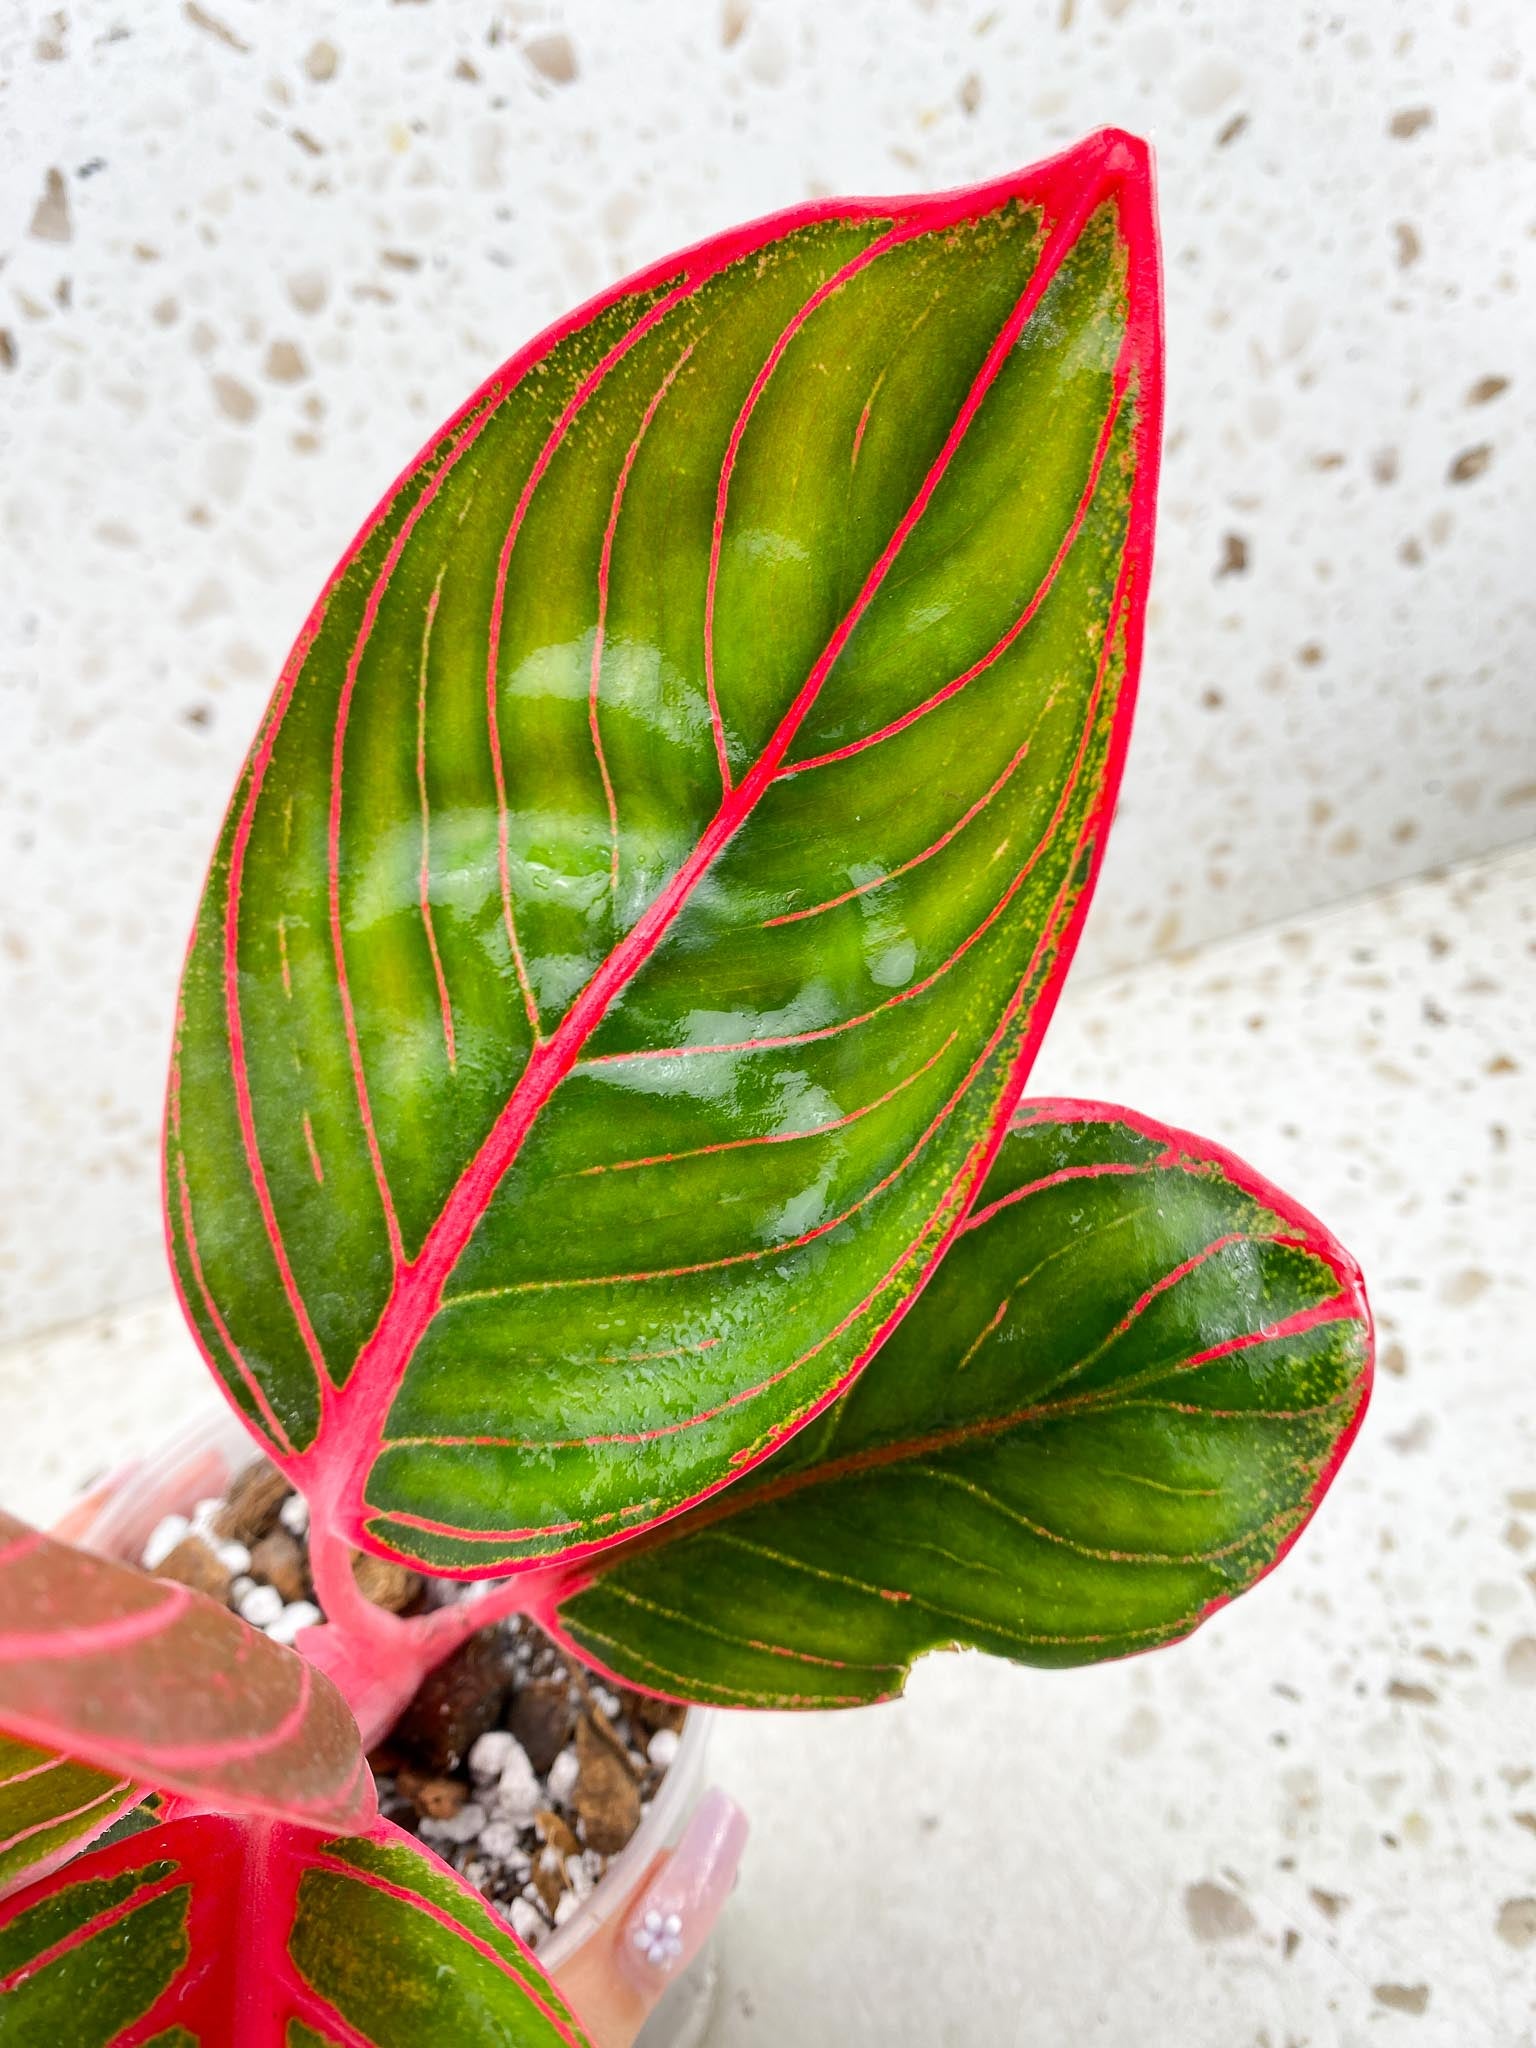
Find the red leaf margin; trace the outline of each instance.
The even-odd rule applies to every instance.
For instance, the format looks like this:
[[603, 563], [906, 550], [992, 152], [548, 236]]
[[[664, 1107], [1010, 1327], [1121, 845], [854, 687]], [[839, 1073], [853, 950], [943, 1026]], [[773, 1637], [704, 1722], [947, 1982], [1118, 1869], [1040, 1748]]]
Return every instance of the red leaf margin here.
[[[1135, 435], [1136, 465], [1120, 583], [1106, 628], [1106, 642], [1123, 619], [1123, 673], [1098, 793], [1078, 844], [1090, 853], [1076, 902], [1060, 932], [1043, 940], [1030, 973], [1048, 951], [1055, 954], [1005, 1085], [991, 1133], [966, 1161], [954, 1186], [972, 1173], [972, 1189], [933, 1248], [923, 1272], [835, 1385], [716, 1481], [658, 1516], [557, 1553], [559, 1569], [597, 1555], [685, 1512], [753, 1470], [844, 1394], [906, 1314], [954, 1240], [1000, 1145], [1061, 991], [1090, 905], [1128, 746], [1136, 696], [1152, 557], [1162, 429], [1162, 283], [1151, 150], [1128, 131], [1105, 127], [1064, 152], [1002, 178], [937, 194], [813, 201], [769, 215], [664, 256], [589, 299], [526, 343], [480, 385], [397, 476], [360, 527], [325, 584], [292, 647], [246, 763], [259, 774], [242, 799], [243, 772], [224, 822], [255, 801], [263, 766], [332, 596], [400, 492], [443, 444], [475, 431], [474, 418], [561, 342], [621, 299], [683, 277], [680, 292], [783, 235], [826, 221], [895, 218], [932, 233], [1017, 199], [1041, 205], [1048, 227], [1038, 272], [1025, 293], [1033, 307], [1059, 264], [1064, 224], [1082, 225], [1093, 207], [1115, 199], [1128, 266], [1126, 350], [1140, 360], [1145, 375]], [[587, 1032], [565, 1031], [576, 1012], [591, 1009], [594, 1029], [619, 985], [618, 957], [643, 938], [649, 951], [667, 928], [651, 916], [693, 866], [692, 857], [573, 1001], [553, 1036], [534, 1046], [528, 1066], [548, 1066], [548, 1077], [502, 1160], [490, 1156], [507, 1142], [511, 1098], [443, 1206], [414, 1262], [398, 1266], [391, 1296], [342, 1389], [316, 1364], [320, 1422], [310, 1447], [296, 1454], [233, 1344], [229, 1351], [274, 1435], [267, 1435], [240, 1406], [201, 1331], [175, 1256], [171, 1146], [180, 1052], [172, 1060], [162, 1154], [162, 1211], [168, 1262], [187, 1325], [222, 1394], [245, 1428], [303, 1489], [320, 1517], [362, 1549], [394, 1561], [400, 1554], [368, 1527], [364, 1490], [386, 1420], [414, 1349], [436, 1310], [437, 1297], [534, 1117], [578, 1057]], [[314, 1341], [265, 1186], [251, 1105], [236, 1086], [248, 1165], [288, 1303], [312, 1353]], [[435, 1566], [441, 1576], [463, 1580], [549, 1572], [552, 1557], [544, 1555], [471, 1566]], [[226, 972], [233, 1048], [239, 1068], [238, 972], [233, 952], [238, 887], [232, 867], [226, 923]], [[942, 466], [963, 426], [961, 415], [937, 461]], [[570, 1046], [542, 1060], [568, 1034]], [[446, 459], [450, 469], [465, 440]]]
[[[1287, 1240], [1325, 1264], [1339, 1281], [1329, 1320], [1358, 1319], [1364, 1328], [1364, 1357], [1356, 1402], [1307, 1497], [1306, 1510], [1260, 1573], [1244, 1587], [1219, 1594], [1205, 1605], [1175, 1642], [1186, 1641], [1225, 1607], [1270, 1576], [1287, 1559], [1326, 1497], [1363, 1425], [1374, 1388], [1376, 1339], [1374, 1320], [1359, 1263], [1316, 1215], [1223, 1145], [1134, 1110], [1094, 1099], [1034, 1098], [1018, 1103], [1004, 1131], [1040, 1122], [1115, 1124], [1164, 1148], [1156, 1165], [1196, 1172], [1214, 1167], [1231, 1184], [1290, 1227]], [[621, 1548], [600, 1562], [565, 1562], [549, 1570], [523, 1608], [566, 1653], [608, 1683], [692, 1707], [697, 1703], [660, 1690], [608, 1667], [562, 1625], [559, 1608], [623, 1561]], [[655, 1526], [630, 1540], [627, 1546], [642, 1551], [667, 1542], [669, 1531]], [[1165, 1641], [1108, 1661], [1121, 1662], [1172, 1646]], [[711, 1702], [711, 1712], [747, 1713], [758, 1709]], [[720, 1501], [707, 1519], [728, 1519], [734, 1504]], [[738, 1499], [743, 1513], [762, 1500], [744, 1492]], [[1094, 1169], [1068, 1169], [1060, 1177], [1073, 1179]], [[961, 1228], [980, 1218], [973, 1205]]]

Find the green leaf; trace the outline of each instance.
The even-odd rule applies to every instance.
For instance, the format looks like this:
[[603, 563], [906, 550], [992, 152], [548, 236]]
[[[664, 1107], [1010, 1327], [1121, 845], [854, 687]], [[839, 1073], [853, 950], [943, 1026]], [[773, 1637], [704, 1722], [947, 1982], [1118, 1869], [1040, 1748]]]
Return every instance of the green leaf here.
[[1176, 1641], [1277, 1564], [1314, 1511], [1362, 1417], [1370, 1382], [1371, 1324], [1356, 1266], [1316, 1221], [1216, 1146], [1114, 1108], [1057, 1102], [1020, 1111], [972, 1215], [923, 1297], [851, 1393], [761, 1476], [576, 1572], [551, 1618], [582, 1657], [635, 1686], [701, 1702], [776, 1708], [857, 1705], [896, 1694], [916, 1656], [955, 1643], [1040, 1666], [1071, 1667]]
[[602, 1544], [654, 1522], [759, 1463], [853, 1379], [942, 1251], [995, 1148], [1076, 940], [1124, 756], [1148, 575], [1160, 405], [1159, 280], [1145, 148], [1109, 132], [1030, 172], [937, 200], [819, 203], [668, 258], [536, 341], [487, 383], [390, 492], [334, 575], [294, 650], [235, 794], [200, 911], [184, 983], [167, 1123], [167, 1189], [175, 1268], [192, 1328], [253, 1430], [354, 1541], [469, 1577]]
[[[261, 1814], [331, 1830], [366, 1827], [377, 1812], [376, 1796], [355, 1720], [334, 1683], [291, 1649], [268, 1638], [202, 1594], [44, 1535], [0, 1512], [0, 1731], [57, 1756], [64, 1783], [90, 1789], [102, 1771], [123, 1796], [100, 1816], [101, 1825], [129, 1801], [131, 1786], [167, 1790], [235, 1812]], [[40, 1776], [16, 1784], [15, 1797], [52, 1782]], [[11, 1795], [0, 1785], [0, 1814]]]
[[0, 1731], [0, 1897], [46, 1873], [97, 1837], [143, 1796], [128, 1778], [81, 1764], [52, 1750], [13, 1739]]
[[0, 1908], [0, 2048], [273, 2048], [420, 2048], [429, 2041], [469, 2048], [581, 2048], [587, 2039], [536, 1963], [484, 1901], [402, 1831], [379, 1821], [368, 1836], [334, 1839], [276, 1823], [203, 1816], [165, 1824], [79, 1861]]

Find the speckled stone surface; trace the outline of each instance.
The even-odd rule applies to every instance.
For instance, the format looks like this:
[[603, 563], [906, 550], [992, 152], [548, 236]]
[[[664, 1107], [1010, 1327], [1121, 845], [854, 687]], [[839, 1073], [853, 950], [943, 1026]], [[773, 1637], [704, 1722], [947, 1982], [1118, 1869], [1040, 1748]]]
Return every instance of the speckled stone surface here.
[[[1111, 979], [1074, 984], [1052, 1029], [1034, 1091], [1124, 1101], [1227, 1143], [1324, 1216], [1362, 1260], [1379, 1316], [1382, 1370], [1365, 1428], [1319, 1518], [1279, 1573], [1181, 1647], [1098, 1671], [1044, 1675], [968, 1656], [924, 1662], [903, 1702], [857, 1715], [720, 1717], [713, 1769], [753, 1814], [756, 1829], [723, 1939], [724, 1986], [712, 2048], [970, 2048], [1532, 2048], [1536, 2041], [1536, 1352], [1531, 1249], [1536, 1237], [1536, 847]], [[0, 1353], [0, 1499], [35, 1517], [210, 1396], [172, 1306], [166, 1302]]]
[[0, 918], [0, 1331], [14, 1334], [139, 1295], [158, 1280], [154, 1137], [178, 960], [221, 808], [287, 645], [340, 548], [412, 450], [491, 367], [557, 312], [668, 247], [816, 193], [937, 188], [990, 175], [1112, 121], [1150, 134], [1158, 149], [1167, 245], [1170, 365], [1166, 493], [1139, 734], [1088, 951], [1115, 968], [1528, 835], [1536, 821], [1536, 695], [1530, 688], [1533, 409], [1529, 159], [1536, 10], [1519, 0], [1409, 7], [1373, 0], [1334, 9], [1216, 0], [696, 0], [426, 0], [426, 4], [13, 0], [0, 14], [0, 811], [6, 885]]

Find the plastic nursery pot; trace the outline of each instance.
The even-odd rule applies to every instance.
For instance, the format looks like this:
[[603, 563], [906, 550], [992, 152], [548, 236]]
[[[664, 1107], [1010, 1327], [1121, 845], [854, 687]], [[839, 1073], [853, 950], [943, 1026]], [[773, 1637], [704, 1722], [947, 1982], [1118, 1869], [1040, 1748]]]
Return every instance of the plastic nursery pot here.
[[[127, 1465], [67, 1516], [63, 1531], [74, 1541], [101, 1554], [137, 1562], [150, 1533], [165, 1514], [189, 1512], [198, 1499], [222, 1493], [234, 1475], [259, 1453], [233, 1415], [214, 1413], [181, 1430], [161, 1451]], [[702, 1795], [709, 1716], [695, 1707], [687, 1714], [677, 1752], [637, 1830], [577, 1911], [539, 1946], [538, 1961], [556, 1979], [581, 1949], [624, 1910], [657, 1854], [676, 1845]], [[699, 2048], [714, 2004], [718, 1965], [707, 1941], [688, 1968], [667, 1990], [640, 2034], [636, 2048]]]

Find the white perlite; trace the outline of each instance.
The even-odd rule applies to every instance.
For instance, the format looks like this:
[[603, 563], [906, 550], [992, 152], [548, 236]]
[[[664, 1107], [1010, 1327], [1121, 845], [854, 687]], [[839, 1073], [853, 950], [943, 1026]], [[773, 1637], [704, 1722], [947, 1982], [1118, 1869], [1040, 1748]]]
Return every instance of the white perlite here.
[[516, 1739], [508, 1734], [510, 1747], [498, 1780], [494, 1800], [495, 1811], [498, 1817], [520, 1825], [528, 1825], [544, 1801], [543, 1791], [526, 1753]]
[[294, 1536], [302, 1536], [307, 1532], [309, 1519], [308, 1503], [302, 1494], [292, 1493], [284, 1500], [279, 1509], [279, 1519], [283, 1527]]
[[540, 1912], [527, 1900], [519, 1896], [513, 1899], [505, 1910], [514, 1931], [523, 1942], [534, 1945], [544, 1933], [546, 1924]]
[[510, 1758], [512, 1750], [518, 1747], [515, 1737], [508, 1731], [494, 1728], [478, 1737], [471, 1747], [467, 1759], [470, 1772], [476, 1779], [488, 1782], [499, 1779]]
[[676, 1757], [680, 1739], [675, 1731], [665, 1728], [656, 1731], [650, 1738], [647, 1752], [649, 1762], [654, 1766], [662, 1769], [669, 1767]]
[[171, 1514], [162, 1518], [155, 1526], [145, 1544], [141, 1556], [141, 1562], [148, 1571], [155, 1571], [190, 1532], [191, 1525], [187, 1517], [179, 1514]]
[[275, 1587], [267, 1584], [257, 1584], [240, 1600], [239, 1611], [243, 1619], [253, 1626], [265, 1630], [278, 1621], [284, 1611], [284, 1602]]
[[475, 1840], [481, 1833], [487, 1822], [486, 1808], [470, 1800], [456, 1814], [444, 1819], [423, 1818], [419, 1823], [419, 1831], [423, 1839], [436, 1843], [465, 1844]]
[[480, 1836], [480, 1848], [485, 1856], [500, 1862], [511, 1862], [520, 1855], [519, 1829], [512, 1821], [496, 1818], [487, 1822]]
[[300, 1631], [321, 1621], [321, 1612], [314, 1602], [299, 1600], [287, 1604], [275, 1620], [267, 1625], [266, 1632], [270, 1638], [284, 1644], [292, 1644]]
[[551, 1801], [559, 1806], [568, 1804], [574, 1791], [579, 1773], [579, 1763], [574, 1747], [567, 1747], [555, 1759], [547, 1775], [547, 1785]]

